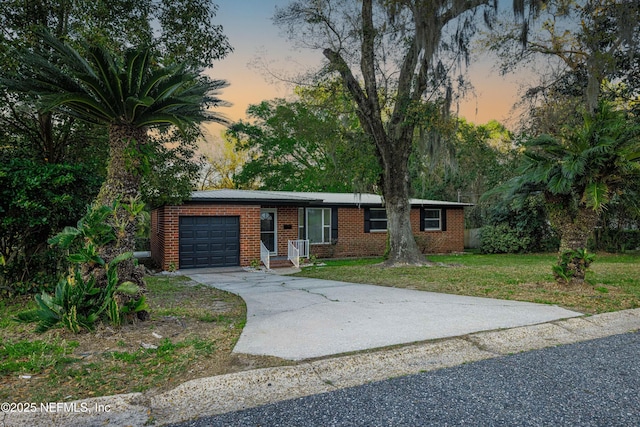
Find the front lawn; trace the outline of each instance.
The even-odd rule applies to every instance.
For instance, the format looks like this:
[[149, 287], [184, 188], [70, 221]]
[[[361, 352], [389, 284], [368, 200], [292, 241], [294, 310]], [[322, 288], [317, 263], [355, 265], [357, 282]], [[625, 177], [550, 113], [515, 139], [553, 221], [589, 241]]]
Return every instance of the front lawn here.
[[558, 305], [577, 311], [591, 314], [640, 307], [640, 254], [615, 255], [611, 254], [599, 254], [587, 275], [587, 285], [579, 289], [569, 290], [555, 283], [551, 271], [551, 266], [556, 260], [556, 254], [508, 255], [463, 254], [459, 255], [432, 255], [427, 258], [437, 265], [428, 267], [405, 267], [383, 268], [378, 265], [383, 259], [335, 260], [324, 261], [326, 265], [305, 267], [299, 275], [307, 277], [338, 280], [436, 292], [516, 300]]
[[285, 363], [275, 358], [232, 355], [232, 350], [239, 337], [246, 320], [246, 310], [244, 302], [240, 297], [217, 289], [197, 284], [183, 276], [154, 276], [146, 278], [151, 317], [149, 321], [115, 328], [99, 324], [95, 332], [72, 333], [62, 328], [56, 328], [41, 334], [35, 333], [35, 324], [22, 324], [11, 320], [17, 312], [34, 307], [33, 297], [0, 298], [0, 402], [59, 402], [122, 393], [166, 390], [191, 379]]

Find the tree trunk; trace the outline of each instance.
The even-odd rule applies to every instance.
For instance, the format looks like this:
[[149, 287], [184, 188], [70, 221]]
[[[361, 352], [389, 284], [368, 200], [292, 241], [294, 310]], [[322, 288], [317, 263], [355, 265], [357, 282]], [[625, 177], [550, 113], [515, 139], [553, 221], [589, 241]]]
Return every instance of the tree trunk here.
[[388, 174], [384, 173], [387, 178], [385, 181], [392, 181], [385, 185], [384, 197], [387, 215], [388, 243], [388, 257], [384, 264], [389, 265], [422, 265], [426, 263], [426, 258], [421, 252], [416, 242], [411, 225], [410, 216], [411, 207], [409, 202], [408, 191], [406, 184], [401, 183], [399, 179], [389, 179]]
[[567, 213], [560, 213], [552, 214], [550, 218], [553, 226], [555, 227], [561, 238], [560, 242], [559, 253], [561, 253], [582, 248], [586, 248], [588, 239], [594, 230], [600, 215], [592, 209], [583, 206], [578, 208], [575, 214], [571, 215]]
[[117, 200], [123, 201], [140, 196], [140, 174], [139, 170], [140, 160], [139, 147], [147, 142], [147, 129], [124, 125], [111, 125], [109, 131], [109, 159], [107, 167], [107, 176], [96, 198], [96, 205], [111, 205]]
[[550, 215], [551, 222], [559, 234], [561, 239], [559, 248], [557, 265], [564, 267], [568, 273], [565, 278], [556, 274], [556, 279], [560, 282], [566, 282], [570, 286], [579, 286], [584, 283], [585, 275], [589, 263], [577, 256], [575, 251], [582, 250], [586, 250], [588, 239], [594, 230], [599, 218], [599, 213], [585, 206], [580, 206], [571, 214], [571, 209], [556, 211]]
[[382, 181], [383, 195], [387, 214], [388, 246], [386, 265], [424, 265], [427, 261], [417, 245], [411, 225], [410, 183], [408, 165], [408, 158], [411, 152], [412, 132], [401, 132], [399, 140], [389, 141], [385, 135], [379, 135], [385, 142], [377, 144], [380, 154], [380, 159], [383, 172]]
[[[116, 239], [100, 248], [99, 255], [108, 263], [118, 255], [135, 250], [135, 240], [137, 228], [137, 218], [133, 217], [122, 205], [129, 205], [133, 199], [139, 202], [141, 176], [140, 165], [141, 161], [140, 146], [147, 142], [147, 129], [125, 125], [111, 125], [109, 131], [109, 140], [110, 148], [106, 179], [101, 188], [95, 202], [96, 206], [106, 205], [111, 207], [116, 206], [114, 215], [109, 222], [115, 231]], [[143, 280], [144, 272], [141, 267], [136, 267], [132, 259], [118, 263], [118, 273], [119, 281], [131, 281], [144, 289], [145, 285]]]
[[[413, 136], [415, 124], [407, 121], [407, 110], [412, 103], [419, 102], [426, 85], [426, 68], [418, 77], [418, 83], [412, 83], [418, 56], [414, 42], [408, 51], [403, 63], [399, 80], [398, 99], [391, 118], [386, 127], [383, 121], [376, 76], [375, 45], [376, 33], [373, 16], [373, 0], [363, 0], [362, 5], [362, 37], [360, 69], [364, 83], [363, 88], [338, 50], [325, 49], [323, 53], [330, 62], [335, 71], [339, 72], [347, 89], [357, 104], [357, 115], [362, 128], [376, 146], [379, 161], [383, 171], [381, 179], [387, 215], [388, 243], [388, 258], [385, 265], [418, 265], [425, 264], [426, 260], [417, 246], [411, 227], [410, 217], [408, 160], [412, 150]], [[414, 90], [413, 99], [411, 95], [412, 85]]]

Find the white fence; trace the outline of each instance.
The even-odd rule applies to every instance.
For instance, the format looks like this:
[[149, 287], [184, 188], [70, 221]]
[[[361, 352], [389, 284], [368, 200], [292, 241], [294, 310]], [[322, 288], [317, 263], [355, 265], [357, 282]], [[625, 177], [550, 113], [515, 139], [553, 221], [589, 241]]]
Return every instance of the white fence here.
[[291, 240], [292, 244], [297, 248], [299, 252], [299, 256], [302, 258], [308, 258], [309, 256], [309, 240]]
[[288, 240], [288, 258], [296, 268], [299, 268], [300, 258], [309, 258], [309, 240]]
[[265, 246], [263, 242], [261, 240], [260, 245], [260, 258], [261, 262], [265, 265], [266, 269], [270, 269], [270, 253], [269, 249]]
[[300, 257], [298, 248], [293, 244], [292, 240], [288, 241], [288, 260], [297, 268], [299, 268]]
[[464, 247], [474, 249], [480, 248], [481, 244], [480, 243], [480, 228], [473, 229], [464, 229]]

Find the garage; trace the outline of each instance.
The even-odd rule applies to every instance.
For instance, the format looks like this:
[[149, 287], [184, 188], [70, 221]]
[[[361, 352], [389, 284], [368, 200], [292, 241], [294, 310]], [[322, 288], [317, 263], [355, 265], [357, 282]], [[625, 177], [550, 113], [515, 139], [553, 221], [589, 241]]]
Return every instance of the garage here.
[[240, 236], [239, 217], [235, 216], [179, 216], [179, 269], [194, 268], [240, 266]]

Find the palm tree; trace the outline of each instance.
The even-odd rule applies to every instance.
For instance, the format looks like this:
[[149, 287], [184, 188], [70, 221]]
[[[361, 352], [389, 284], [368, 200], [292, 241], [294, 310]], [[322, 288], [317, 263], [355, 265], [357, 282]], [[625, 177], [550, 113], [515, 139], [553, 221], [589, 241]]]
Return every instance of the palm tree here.
[[[215, 95], [217, 90], [227, 85], [224, 81], [208, 79], [179, 65], [162, 66], [150, 46], [127, 49], [122, 56], [114, 55], [101, 45], [81, 44], [82, 53], [51, 35], [41, 34], [48, 52], [36, 52], [22, 51], [19, 56], [24, 68], [22, 78], [1, 80], [10, 91], [33, 94], [43, 112], [56, 111], [84, 121], [107, 126], [109, 134], [109, 155], [106, 178], [95, 201], [95, 206], [112, 205], [119, 201], [125, 204], [140, 197], [140, 183], [150, 151], [147, 144], [149, 130], [175, 125], [182, 129], [207, 121], [226, 122], [224, 117], [208, 112], [207, 108], [223, 104]], [[120, 232], [115, 242], [102, 248], [100, 256], [107, 262], [122, 253], [134, 250], [136, 223], [127, 218], [131, 215], [121, 206], [116, 211], [113, 222], [119, 224]], [[127, 276], [120, 278], [141, 283], [131, 264], [120, 271]]]
[[[625, 188], [635, 184], [640, 177], [640, 163], [637, 154], [640, 143], [640, 125], [629, 119], [624, 111], [616, 110], [612, 104], [602, 100], [595, 114], [584, 113], [581, 127], [575, 128], [565, 127], [557, 138], [547, 135], [540, 136], [526, 143], [520, 175], [505, 184], [500, 190], [506, 191], [508, 198], [524, 198], [533, 193], [543, 193], [550, 216], [550, 221], [561, 237], [559, 252], [561, 257], [568, 252], [582, 250], [584, 255], [588, 239], [596, 226], [602, 212], [612, 200], [618, 198], [624, 200], [627, 193]], [[579, 266], [573, 266], [578, 270], [570, 272], [571, 282], [578, 283], [584, 280], [584, 271], [579, 271]], [[636, 200], [627, 197], [626, 203], [639, 204]]]

